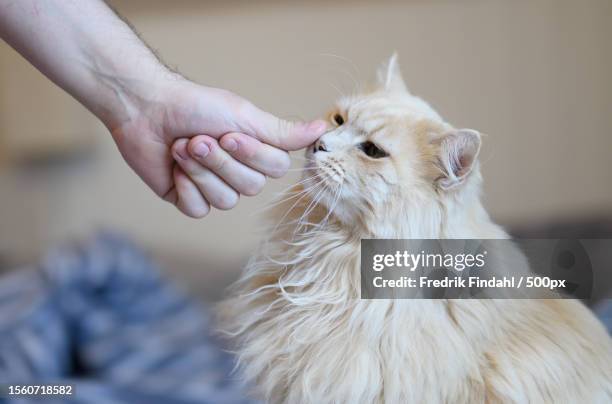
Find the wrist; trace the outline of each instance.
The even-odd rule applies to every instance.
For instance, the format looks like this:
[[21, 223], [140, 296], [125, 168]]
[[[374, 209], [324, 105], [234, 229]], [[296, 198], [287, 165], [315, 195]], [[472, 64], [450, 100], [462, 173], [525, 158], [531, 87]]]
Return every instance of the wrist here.
[[91, 109], [94, 113], [112, 133], [117, 128], [137, 119], [161, 106], [168, 97], [167, 95], [176, 84], [185, 80], [181, 75], [170, 70], [158, 62], [157, 64], [144, 71], [125, 71], [110, 69], [111, 73], [99, 71], [92, 72], [96, 80], [99, 96], [94, 98], [99, 102]]

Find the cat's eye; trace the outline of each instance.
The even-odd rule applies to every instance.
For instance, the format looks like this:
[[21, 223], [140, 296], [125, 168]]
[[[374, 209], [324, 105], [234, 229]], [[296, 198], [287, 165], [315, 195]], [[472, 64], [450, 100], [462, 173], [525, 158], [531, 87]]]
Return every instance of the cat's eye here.
[[343, 125], [345, 122], [344, 118], [341, 114], [337, 113], [335, 114], [334, 114], [332, 118], [334, 123], [339, 126]]
[[359, 149], [361, 150], [368, 156], [375, 159], [387, 157], [390, 155], [387, 152], [372, 142], [367, 141], [358, 145]]

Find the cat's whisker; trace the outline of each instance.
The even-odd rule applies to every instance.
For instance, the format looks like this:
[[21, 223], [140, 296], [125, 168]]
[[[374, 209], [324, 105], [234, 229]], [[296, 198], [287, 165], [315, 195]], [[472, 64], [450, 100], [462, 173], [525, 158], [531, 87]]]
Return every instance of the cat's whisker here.
[[[359, 86], [357, 81], [352, 74], [348, 71], [344, 69], [333, 69], [331, 70], [336, 71], [346, 75], [352, 82], [352, 88], [350, 91], [350, 97], [343, 91], [342, 91], [335, 86], [329, 80], [328, 83], [330, 84], [335, 88], [337, 89], [340, 94], [342, 98], [350, 98], [354, 97], [354, 95], [358, 93]], [[345, 87], [347, 86], [342, 86]]]
[[361, 73], [357, 65], [350, 59], [346, 57], [331, 53], [320, 53], [320, 56], [325, 57], [332, 57], [348, 63], [350, 67], [352, 67], [354, 71], [357, 75], [361, 75]]
[[344, 92], [342, 91], [335, 85], [330, 81], [328, 81], [328, 83], [332, 88], [336, 90], [341, 98], [345, 98], [346, 96]]
[[305, 161], [309, 162], [313, 160], [306, 157], [292, 154], [289, 154], [289, 158], [293, 160], [298, 160]]
[[346, 57], [341, 56], [336, 54], [328, 53], [321, 53], [320, 56], [326, 57], [332, 57], [337, 59], [348, 64], [348, 66], [352, 68], [355, 74], [351, 73], [348, 69], [333, 69], [339, 71], [342, 73], [347, 75], [352, 81], [355, 90], [359, 89], [359, 82], [355, 76], [361, 76], [361, 72], [353, 61]]
[[326, 190], [326, 186], [322, 186], [324, 187], [321, 187], [317, 194], [312, 198], [312, 200], [307, 207], [305, 211], [302, 215], [300, 219], [300, 223], [302, 219], [305, 219], [315, 206], [319, 202]]
[[[278, 223], [273, 230], [273, 234], [278, 229], [278, 225], [280, 225], [287, 216], [299, 203], [301, 201], [307, 196], [308, 196], [309, 192], [305, 192], [285, 213], [279, 221]], [[318, 182], [307, 190], [312, 191], [319, 188], [319, 187], [323, 187], [325, 186], [321, 184], [323, 184], [325, 180], [323, 179]]]
[[[324, 195], [325, 189], [321, 189], [315, 196], [299, 219], [297, 221], [298, 225], [294, 232], [292, 240], [297, 236], [304, 233], [299, 233], [301, 229], [307, 226], [306, 222], [304, 221], [308, 216], [316, 207], [321, 201]], [[334, 196], [332, 199], [332, 203], [333, 207], [329, 209], [327, 215], [314, 227], [322, 227], [326, 223], [329, 218], [339, 199], [341, 190], [344, 181], [341, 181], [334, 191]]]
[[483, 167], [487, 164], [488, 164], [488, 162], [492, 160], [492, 159], [495, 155], [495, 150], [493, 149], [487, 157], [486, 159], [481, 160], [480, 164], [482, 168]]
[[[260, 207], [250, 214], [249, 216], [258, 215], [284, 203], [299, 196], [308, 192], [308, 189], [305, 188], [300, 190], [291, 191], [292, 188], [296, 187], [300, 183], [294, 184], [286, 189], [276, 194], [275, 198], [270, 202]], [[316, 180], [321, 177], [316, 176], [312, 176], [300, 182], [301, 183], [305, 182], [309, 180]], [[276, 199], [284, 195], [289, 195], [281, 199]]]
[[279, 196], [288, 192], [293, 188], [297, 186], [301, 185], [309, 181], [310, 180], [317, 179], [321, 178], [322, 174], [323, 173], [315, 173], [315, 175], [312, 175], [308, 177], [306, 177], [297, 182], [293, 183], [288, 187], [277, 193], [276, 196]]
[[[301, 224], [306, 226], [311, 225], [314, 229], [321, 228], [326, 224], [329, 219], [339, 200], [340, 195], [342, 187], [342, 182], [336, 189], [332, 201], [331, 208], [329, 208], [327, 213], [323, 219], [317, 223], [305, 222]], [[307, 235], [315, 234], [315, 230], [309, 230], [303, 233], [299, 233], [300, 236], [309, 236]]]
[[[296, 192], [289, 196], [278, 201], [275, 201], [271, 203], [266, 205], [260, 209], [256, 210], [253, 214], [259, 214], [282, 204], [283, 203], [295, 198], [301, 195], [309, 192], [309, 189], [305, 188], [300, 191]], [[306, 180], [317, 179], [317, 177], [313, 178], [314, 177], [311, 177]], [[279, 195], [282, 195], [283, 193], [287, 193], [288, 189], [287, 191], [279, 193]], [[294, 187], [295, 185], [291, 186]]]
[[293, 234], [294, 238], [298, 232], [303, 228], [304, 224], [303, 219], [307, 218], [310, 213], [314, 210], [321, 200], [326, 190], [325, 185], [315, 196], [306, 209], [302, 215], [299, 221], [300, 224], [296, 229]]
[[264, 211], [270, 208], [275, 207], [283, 203], [303, 194], [308, 192], [308, 189], [302, 189], [301, 191], [297, 192], [290, 193], [290, 195], [284, 198], [274, 202], [264, 207]]
[[324, 175], [321, 173], [315, 173], [317, 174], [304, 178], [298, 182], [291, 184], [290, 186], [283, 190], [277, 193], [276, 196], [279, 196], [284, 194], [290, 191], [291, 189], [300, 185], [302, 185], [311, 180], [317, 179], [321, 179]]
[[[296, 239], [295, 238], [299, 233], [307, 224], [305, 223], [310, 223], [304, 221], [307, 216], [311, 212], [312, 208], [316, 207], [317, 201], [316, 199], [313, 199], [310, 203], [305, 211], [297, 222], [297, 226], [294, 230], [292, 237], [292, 240]], [[323, 192], [321, 190], [317, 196]]]
[[337, 191], [334, 198], [331, 206], [328, 210], [328, 212], [324, 218], [320, 223], [320, 227], [321, 227], [328, 222], [327, 221], [330, 217], [337, 205], [341, 194], [343, 183], [342, 181], [338, 187], [337, 186]]
[[[301, 225], [310, 226], [314, 229], [306, 231], [302, 233], [298, 233], [297, 235], [305, 238], [315, 236], [318, 234], [324, 234], [324, 232], [315, 230], [316, 229], [320, 229], [324, 228], [325, 224], [327, 224], [329, 219], [331, 216], [339, 200], [340, 193], [340, 189], [339, 189], [334, 200], [332, 208], [328, 210], [328, 212], [324, 218], [318, 223], [305, 222]], [[291, 242], [287, 244], [292, 244]]]
[[319, 169], [316, 167], [304, 167], [302, 168], [291, 168], [287, 169], [288, 172], [297, 171], [314, 171]]

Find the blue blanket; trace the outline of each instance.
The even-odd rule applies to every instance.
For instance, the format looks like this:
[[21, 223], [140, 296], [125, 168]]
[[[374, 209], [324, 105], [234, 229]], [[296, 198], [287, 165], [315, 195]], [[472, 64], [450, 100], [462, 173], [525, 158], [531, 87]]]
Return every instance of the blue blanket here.
[[[0, 387], [9, 383], [70, 383], [75, 385], [74, 396], [54, 400], [46, 398], [40, 402], [131, 404], [153, 404], [238, 403], [249, 402], [245, 397], [243, 388], [231, 375], [232, 359], [210, 333], [212, 328], [205, 310], [161, 277], [154, 264], [127, 240], [107, 235], [100, 235], [86, 245], [61, 248], [51, 252], [39, 267], [17, 271], [0, 281]], [[599, 305], [598, 312], [608, 327], [612, 326], [612, 303]], [[19, 403], [35, 402], [30, 398], [12, 398], [10, 402]]]
[[[86, 245], [61, 248], [50, 253], [39, 267], [15, 271], [0, 281], [0, 385], [11, 383], [71, 383], [75, 385], [74, 395], [55, 400], [57, 402], [80, 403], [180, 404], [185, 403], [247, 403], [242, 387], [231, 375], [233, 362], [211, 335], [211, 326], [205, 310], [161, 277], [154, 264], [127, 240], [107, 235], [100, 235]], [[10, 402], [34, 402], [32, 398], [13, 398]], [[48, 397], [40, 402], [51, 402]]]

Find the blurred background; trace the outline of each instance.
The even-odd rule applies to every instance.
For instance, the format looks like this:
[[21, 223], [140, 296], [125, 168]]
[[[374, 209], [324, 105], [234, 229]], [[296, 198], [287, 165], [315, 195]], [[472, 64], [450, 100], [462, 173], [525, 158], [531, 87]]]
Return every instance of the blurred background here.
[[[431, 104], [451, 123], [486, 133], [482, 159], [485, 182], [485, 202], [494, 219], [520, 235], [551, 235], [612, 236], [612, 156], [612, 4], [609, 0], [457, 1], [450, 0], [297, 2], [265, 1], [115, 0], [110, 2], [128, 19], [167, 63], [195, 81], [236, 91], [263, 108], [289, 119], [307, 119], [321, 116], [341, 93], [351, 93], [356, 83], [372, 79], [376, 66], [397, 49], [407, 85]], [[160, 261], [170, 276], [189, 287], [205, 300], [216, 299], [226, 284], [235, 278], [260, 238], [257, 212], [280, 191], [296, 180], [297, 174], [272, 182], [260, 196], [243, 199], [234, 211], [213, 213], [201, 221], [184, 217], [172, 206], [156, 198], [123, 161], [106, 131], [86, 110], [41, 75], [7, 45], [0, 42], [0, 266], [2, 270], [36, 260], [45, 249], [61, 241], [81, 238], [100, 228], [116, 230], [133, 238]]]

